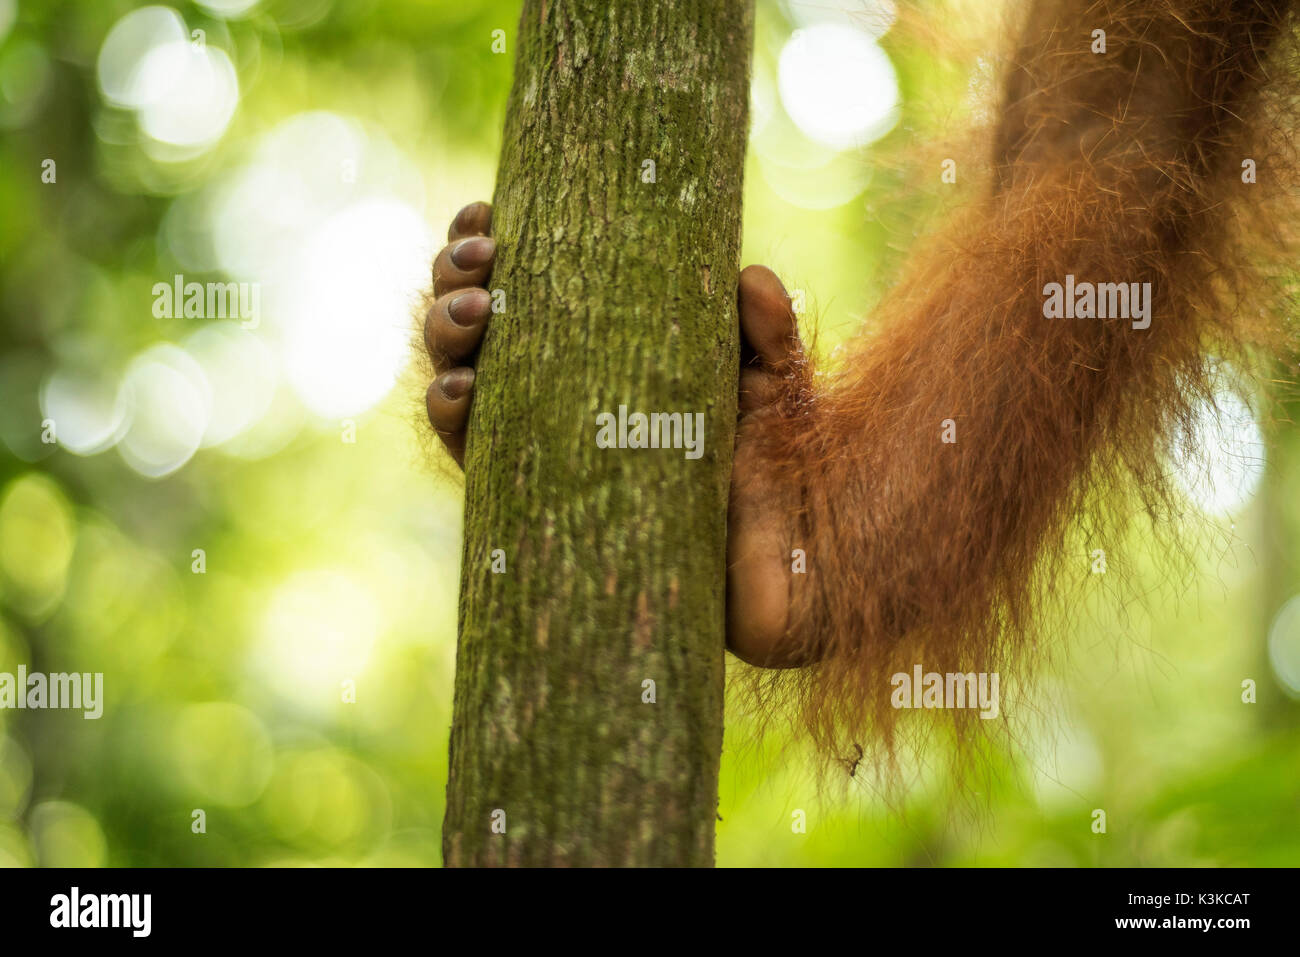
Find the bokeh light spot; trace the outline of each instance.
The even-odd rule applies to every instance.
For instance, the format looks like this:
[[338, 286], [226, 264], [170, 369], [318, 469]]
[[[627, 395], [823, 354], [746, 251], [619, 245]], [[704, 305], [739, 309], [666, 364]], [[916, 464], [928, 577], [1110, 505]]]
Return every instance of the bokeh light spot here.
[[421, 284], [427, 281], [428, 253], [431, 238], [426, 224], [408, 205], [392, 200], [368, 200], [343, 209], [321, 226], [303, 250], [294, 282], [296, 307], [291, 315], [286, 344], [288, 377], [305, 404], [319, 415], [333, 418], [364, 411], [388, 394], [410, 354], [410, 310]]
[[184, 349], [197, 360], [212, 391], [212, 412], [201, 441], [205, 447], [223, 444], [238, 436], [257, 423], [268, 410], [275, 392], [277, 373], [273, 357], [259, 338], [233, 322], [222, 321], [206, 325], [185, 340]]
[[273, 689], [308, 712], [322, 713], [340, 704], [342, 681], [358, 681], [366, 668], [381, 629], [381, 613], [372, 593], [343, 572], [328, 570], [298, 572], [275, 591], [264, 617], [257, 666]]
[[168, 43], [152, 49], [139, 65], [138, 82], [143, 100], [139, 112], [141, 127], [146, 134], [158, 142], [184, 147], [206, 147], [221, 137], [233, 115], [239, 99], [238, 79], [234, 67], [225, 51], [208, 45], [197, 46], [189, 42]]
[[182, 781], [204, 799], [229, 807], [246, 807], [260, 796], [271, 776], [274, 762], [274, 752], [270, 737], [259, 719], [247, 709], [229, 702], [210, 702], [186, 707], [175, 721], [172, 731], [174, 761]]
[[5, 589], [7, 602], [20, 608], [33, 618], [43, 617], [62, 596], [75, 543], [76, 527], [69, 504], [54, 480], [42, 474], [31, 473], [12, 480], [0, 498], [0, 572], [9, 587]]
[[60, 868], [81, 867], [104, 867], [107, 862], [107, 846], [104, 834], [96, 818], [80, 805], [64, 801], [47, 801], [35, 807], [30, 816], [29, 827], [31, 839], [40, 866]]
[[92, 455], [111, 447], [125, 431], [127, 426], [127, 406], [116, 384], [105, 380], [93, 370], [60, 368], [51, 373], [42, 386], [40, 399], [43, 415], [54, 423], [56, 439], [61, 446], [78, 455]]
[[193, 42], [182, 17], [170, 7], [150, 6], [129, 12], [112, 27], [101, 46], [97, 66], [98, 85], [106, 101], [115, 106], [136, 111], [142, 131], [155, 142], [195, 153], [203, 151], [223, 135], [239, 102], [239, 80], [228, 53], [205, 42]]
[[158, 344], [136, 357], [128, 367], [121, 386], [123, 401], [131, 414], [131, 425], [116, 447], [124, 459], [140, 475], [156, 478], [167, 475], [183, 466], [198, 449], [207, 430], [212, 408], [211, 390], [200, 364], [185, 351], [171, 344]]
[[227, 19], [234, 19], [247, 15], [257, 4], [260, 0], [196, 0], [198, 6], [214, 15]]
[[788, 115], [805, 135], [820, 143], [839, 149], [866, 145], [887, 134], [899, 118], [899, 92], [894, 68], [887, 54], [865, 32], [833, 23], [822, 23], [795, 32], [782, 50], [778, 70], [778, 87], [782, 103]]
[[1292, 598], [1284, 605], [1275, 618], [1268, 636], [1268, 655], [1270, 664], [1278, 681], [1291, 697], [1300, 699], [1300, 595]]

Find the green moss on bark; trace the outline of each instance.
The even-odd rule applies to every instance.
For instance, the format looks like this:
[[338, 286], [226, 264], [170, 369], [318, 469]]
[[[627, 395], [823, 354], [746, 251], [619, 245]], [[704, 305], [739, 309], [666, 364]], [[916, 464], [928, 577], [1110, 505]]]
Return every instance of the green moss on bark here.
[[[580, 0], [526, 0], [495, 200], [494, 232], [500, 247], [492, 285], [504, 291], [507, 309], [494, 317], [482, 349], [470, 428], [459, 639], [444, 848], [448, 865], [712, 865], [722, 727], [726, 505], [734, 435], [738, 351], [736, 303], [753, 6], [744, 0], [691, 0], [646, 4]], [[631, 411], [705, 413], [704, 455], [691, 461], [681, 449], [599, 449], [596, 416], [624, 405]], [[495, 549], [504, 552], [505, 573], [491, 572]], [[645, 680], [655, 681], [656, 703], [643, 702]], [[492, 830], [496, 810], [504, 812], [504, 834]]]

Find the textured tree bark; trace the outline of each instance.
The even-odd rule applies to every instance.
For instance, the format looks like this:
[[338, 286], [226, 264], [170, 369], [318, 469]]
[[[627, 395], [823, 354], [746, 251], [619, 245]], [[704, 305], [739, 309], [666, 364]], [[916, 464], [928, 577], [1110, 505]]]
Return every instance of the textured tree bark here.
[[[447, 865], [712, 865], [722, 735], [726, 508], [735, 426], [738, 355], [736, 296], [753, 22], [752, 0], [681, 0], [610, 4], [603, 0], [525, 0], [495, 200], [494, 231], [500, 249], [491, 285], [505, 294], [505, 311], [494, 316], [482, 349], [469, 435], [459, 642], [443, 849]], [[688, 457], [684, 448], [603, 448], [597, 445], [598, 414], [704, 413], [702, 457]]]

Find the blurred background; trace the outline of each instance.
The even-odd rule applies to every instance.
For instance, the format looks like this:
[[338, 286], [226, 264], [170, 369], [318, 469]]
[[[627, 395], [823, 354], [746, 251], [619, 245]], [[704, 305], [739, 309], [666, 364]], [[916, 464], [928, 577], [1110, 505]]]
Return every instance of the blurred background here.
[[[0, 0], [0, 672], [104, 672], [105, 714], [95, 722], [74, 711], [0, 710], [0, 865], [438, 865], [440, 857], [460, 547], [460, 488], [441, 471], [421, 432], [423, 386], [411, 366], [411, 310], [450, 218], [463, 203], [490, 198], [513, 59], [518, 0], [207, 0], [163, 6], [111, 0]], [[827, 786], [776, 736], [754, 747], [752, 724], [729, 697], [718, 831], [720, 865], [1278, 865], [1300, 861], [1300, 433], [1260, 397], [1228, 395], [1205, 419], [1211, 457], [1181, 464], [1189, 500], [1210, 528], [1194, 586], [1166, 588], [1141, 537], [1109, 551], [1151, 595], [1117, 612], [1099, 584], [1088, 613], [1070, 621], [1071, 654], [1025, 697], [1019, 745], [962, 811], [949, 801], [942, 753], [919, 760], [905, 809], [887, 807], [863, 775]], [[918, 232], [967, 195], [960, 141], [945, 154], [944, 138], [981, 117], [1003, 33], [999, 3], [933, 0], [902, 12], [884, 0], [759, 0], [752, 129], [745, 192], [745, 260], [776, 268], [820, 330], [816, 348], [826, 356], [869, 312]], [[1095, 808], [1107, 811], [1107, 834], [1092, 832]], [[191, 281], [205, 292], [187, 311]]]

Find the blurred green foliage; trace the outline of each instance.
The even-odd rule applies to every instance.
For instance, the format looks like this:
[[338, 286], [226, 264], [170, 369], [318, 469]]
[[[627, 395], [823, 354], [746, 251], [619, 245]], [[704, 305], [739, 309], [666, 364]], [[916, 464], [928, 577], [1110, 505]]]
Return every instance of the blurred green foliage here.
[[[114, 72], [103, 51], [111, 30], [144, 5], [117, 0], [0, 1], [0, 671], [104, 672], [107, 702], [99, 721], [72, 711], [0, 710], [0, 865], [428, 865], [438, 863], [456, 622], [460, 489], [429, 466], [417, 373], [373, 343], [408, 337], [406, 305], [361, 275], [349, 300], [321, 264], [356, 229], [407, 229], [410, 210], [427, 231], [423, 263], [458, 206], [490, 195], [512, 57], [492, 52], [494, 30], [513, 40], [518, 3], [495, 0], [215, 0], [170, 7], [208, 72]], [[777, 737], [755, 747], [751, 721], [728, 712], [717, 853], [720, 865], [1272, 865], [1297, 861], [1300, 767], [1297, 709], [1273, 677], [1264, 647], [1276, 612], [1298, 587], [1295, 430], [1268, 425], [1270, 468], [1255, 500], [1236, 515], [1232, 547], [1209, 551], [1198, 590], [1163, 589], [1124, 616], [1098, 603], [1072, 626], [1073, 652], [1026, 700], [1042, 711], [973, 802], [950, 803], [942, 754], [925, 755], [903, 812], [884, 805], [862, 775], [826, 786]], [[916, 189], [917, 149], [969, 117], [995, 14], [968, 3], [928, 3], [921, 10], [948, 42], [897, 27], [880, 41], [893, 62], [902, 99], [896, 127], [867, 150], [828, 151], [806, 141], [777, 101], [777, 59], [806, 10], [767, 0], [760, 2], [755, 93], [763, 105], [747, 169], [745, 260], [766, 262], [807, 295], [827, 355], [882, 293], [917, 230], [950, 203], [939, 189]], [[265, 284], [262, 323], [157, 316], [153, 286], [180, 273], [193, 282], [256, 281]], [[292, 313], [303, 283], [316, 284], [332, 351], [317, 356], [295, 332], [317, 318]], [[354, 352], [377, 387], [332, 405], [330, 389]], [[212, 434], [220, 410], [261, 395], [225, 436]], [[229, 120], [219, 122], [223, 62], [239, 84]], [[284, 268], [245, 274], [231, 265], [275, 256]], [[1142, 581], [1142, 541], [1116, 544]], [[208, 100], [167, 99], [171, 85], [198, 84]], [[1258, 704], [1241, 703], [1241, 679], [1258, 681]], [[1091, 833], [1092, 809], [1107, 810], [1108, 834]], [[791, 831], [794, 811], [807, 813], [807, 834]], [[194, 809], [206, 812], [206, 834], [192, 832]], [[221, 349], [194, 334], [217, 325]]]

